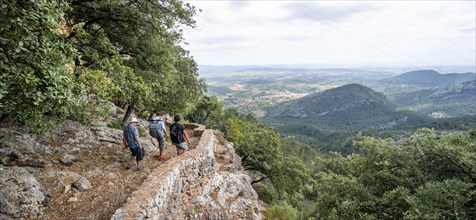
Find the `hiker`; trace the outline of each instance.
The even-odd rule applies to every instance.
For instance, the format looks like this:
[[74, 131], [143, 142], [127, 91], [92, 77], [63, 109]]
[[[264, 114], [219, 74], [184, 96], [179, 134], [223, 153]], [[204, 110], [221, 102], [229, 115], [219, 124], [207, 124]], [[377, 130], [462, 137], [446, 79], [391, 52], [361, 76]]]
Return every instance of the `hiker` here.
[[165, 135], [169, 136], [166, 130], [164, 122], [161, 117], [164, 115], [158, 111], [157, 115], [158, 116], [154, 115], [149, 122], [149, 132], [152, 137], [156, 138], [159, 144], [160, 153], [159, 156], [159, 160], [161, 161], [165, 160], [165, 156], [163, 154], [165, 147]]
[[186, 144], [190, 144], [190, 140], [188, 135], [185, 129], [184, 125], [183, 125], [179, 123], [180, 119], [180, 115], [175, 115], [174, 118], [174, 122], [175, 123], [170, 126], [170, 136], [172, 143], [176, 146], [177, 150], [177, 155], [181, 155], [182, 154], [187, 150], [188, 150], [188, 145]]
[[129, 148], [131, 152], [131, 156], [129, 160], [128, 164], [126, 168], [131, 170], [133, 161], [134, 157], [136, 161], [136, 169], [137, 171], [141, 171], [145, 168], [143, 166], [139, 166], [144, 157], [145, 152], [140, 140], [138, 130], [137, 128], [138, 124], [138, 119], [134, 117], [132, 117], [129, 124], [124, 128], [123, 137], [123, 144], [125, 148]]

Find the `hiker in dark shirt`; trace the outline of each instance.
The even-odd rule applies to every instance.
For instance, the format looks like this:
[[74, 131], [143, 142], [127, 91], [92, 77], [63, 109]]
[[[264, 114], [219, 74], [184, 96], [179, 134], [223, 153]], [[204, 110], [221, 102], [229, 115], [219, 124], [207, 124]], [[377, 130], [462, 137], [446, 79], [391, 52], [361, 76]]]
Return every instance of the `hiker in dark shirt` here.
[[125, 127], [123, 133], [123, 144], [125, 148], [129, 148], [131, 152], [131, 156], [127, 166], [127, 170], [131, 168], [133, 162], [132, 162], [135, 157], [136, 160], [136, 169], [137, 171], [141, 171], [145, 168], [142, 166], [140, 166], [140, 162], [143, 160], [145, 152], [142, 146], [137, 128], [138, 122], [137, 118], [133, 117], [132, 117], [130, 121], [129, 120], [130, 124]]
[[187, 150], [188, 150], [188, 145], [190, 144], [190, 140], [188, 135], [185, 129], [184, 125], [183, 125], [179, 123], [180, 119], [180, 116], [176, 115], [174, 118], [175, 123], [170, 126], [170, 136], [172, 143], [176, 146], [177, 150], [177, 155], [181, 155], [182, 154]]

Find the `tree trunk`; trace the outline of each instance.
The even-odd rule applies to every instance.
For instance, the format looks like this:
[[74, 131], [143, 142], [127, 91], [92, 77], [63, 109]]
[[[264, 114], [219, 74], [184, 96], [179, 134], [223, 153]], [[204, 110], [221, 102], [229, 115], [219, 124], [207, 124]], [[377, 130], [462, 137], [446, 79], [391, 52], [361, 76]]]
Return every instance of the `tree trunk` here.
[[3, 120], [9, 115], [7, 114], [3, 115], [0, 115], [0, 123], [4, 121]]
[[122, 121], [125, 123], [126, 121], [127, 123], [127, 121], [131, 115], [135, 105], [135, 101], [133, 101], [133, 102], [129, 104], [126, 112]]

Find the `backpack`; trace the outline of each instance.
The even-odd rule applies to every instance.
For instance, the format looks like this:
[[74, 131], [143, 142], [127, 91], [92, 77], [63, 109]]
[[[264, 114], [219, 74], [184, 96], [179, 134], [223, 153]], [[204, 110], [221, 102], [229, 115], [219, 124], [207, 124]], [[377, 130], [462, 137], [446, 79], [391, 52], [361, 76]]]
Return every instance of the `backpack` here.
[[170, 128], [170, 136], [172, 143], [181, 143], [185, 141], [183, 135], [182, 131], [181, 124], [177, 123], [175, 124], [173, 124]]
[[159, 122], [163, 120], [159, 119], [157, 120], [151, 120], [149, 124], [149, 134], [153, 137], [157, 138], [161, 136], [162, 133], [160, 129], [160, 124]]

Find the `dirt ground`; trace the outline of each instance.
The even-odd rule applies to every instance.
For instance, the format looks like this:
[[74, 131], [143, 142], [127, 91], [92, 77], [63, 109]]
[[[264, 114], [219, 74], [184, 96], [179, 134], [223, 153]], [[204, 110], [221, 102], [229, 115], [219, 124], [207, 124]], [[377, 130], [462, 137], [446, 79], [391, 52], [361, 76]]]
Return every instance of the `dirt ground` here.
[[[48, 186], [51, 190], [52, 199], [48, 207], [43, 210], [43, 214], [40, 219], [109, 219], [117, 209], [121, 207], [129, 195], [137, 189], [147, 177], [151, 170], [160, 169], [164, 162], [159, 160], [159, 152], [158, 148], [151, 152], [146, 152], [145, 158], [141, 164], [146, 168], [142, 171], [136, 171], [132, 169], [126, 169], [126, 165], [130, 155], [130, 151], [119, 144], [115, 148], [96, 145], [87, 150], [82, 150], [79, 155], [75, 155], [81, 160], [75, 162], [70, 166], [66, 166], [60, 163], [53, 164], [49, 169], [64, 171], [67, 174], [61, 177], [55, 176], [51, 176], [45, 173], [44, 178], [36, 179], [44, 186]], [[93, 187], [80, 192], [75, 187], [68, 187], [73, 184], [73, 178], [67, 175], [70, 171], [87, 178]], [[169, 159], [176, 156], [176, 148], [167, 140], [165, 152], [166, 158]], [[199, 137], [190, 136], [192, 142], [190, 148], [193, 149], [199, 143]], [[57, 160], [62, 156], [59, 154], [52, 154], [50, 159]], [[58, 185], [58, 178], [63, 178], [61, 185]], [[191, 130], [187, 134], [194, 134]]]

